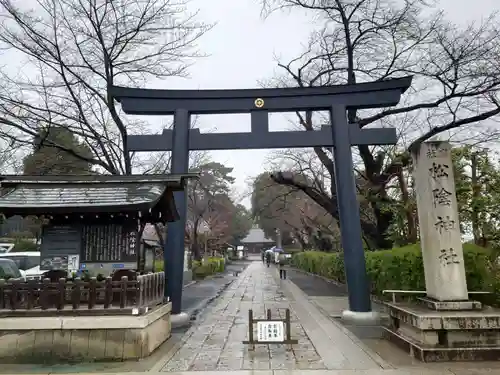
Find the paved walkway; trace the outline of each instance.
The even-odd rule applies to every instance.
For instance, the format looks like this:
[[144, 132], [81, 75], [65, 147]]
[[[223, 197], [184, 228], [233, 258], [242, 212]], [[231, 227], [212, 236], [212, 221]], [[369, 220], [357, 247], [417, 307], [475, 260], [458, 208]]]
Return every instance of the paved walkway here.
[[[253, 262], [208, 309], [189, 331], [149, 370], [135, 370], [131, 367], [119, 370], [111, 368], [107, 370], [84, 369], [79, 375], [87, 375], [99, 373], [103, 375], [159, 375], [168, 373], [172, 375], [309, 375], [487, 375], [500, 374], [500, 367], [483, 363], [472, 363], [434, 364], [430, 369], [428, 364], [416, 363], [400, 366], [384, 361], [344, 327], [321, 312], [318, 308], [298, 286], [288, 280], [280, 281], [275, 268], [267, 268], [259, 262]], [[283, 316], [285, 308], [290, 308], [292, 312], [292, 335], [300, 342], [289, 352], [279, 345], [257, 345], [255, 352], [249, 352], [242, 342], [247, 338], [248, 310], [253, 308], [256, 316], [263, 316], [268, 308], [272, 310], [273, 314]], [[79, 372], [74, 369], [61, 369], [35, 370], [30, 372], [47, 375]], [[18, 370], [11, 374], [19, 374]], [[329, 298], [341, 298], [333, 296]]]
[[[440, 370], [414, 369], [381, 369], [359, 370], [246, 370], [224, 371], [193, 371], [167, 372], [171, 375], [261, 375], [498, 375], [498, 369], [489, 369], [471, 370], [467, 369], [459, 370]], [[128, 372], [99, 373], [101, 375], [164, 375], [166, 372]], [[74, 372], [69, 373], [47, 372], [37, 373], [35, 375], [74, 375]], [[85, 373], [77, 373], [80, 375], [95, 375], [95, 372], [87, 372]], [[19, 375], [19, 373], [13, 373], [8, 375]]]
[[[385, 365], [375, 354], [368, 351], [344, 332], [341, 328], [324, 316], [310, 303], [298, 293], [298, 288], [288, 281], [279, 281], [275, 267], [268, 268], [259, 262], [253, 262], [219, 298], [202, 319], [187, 333], [183, 344], [158, 370], [166, 372], [187, 371], [274, 370], [306, 370], [349, 369], [356, 370], [381, 369]], [[255, 317], [264, 317], [266, 309], [271, 309], [273, 316], [284, 317], [286, 307], [290, 308], [292, 321], [292, 337], [298, 339], [299, 343], [293, 347], [293, 351], [287, 351], [283, 345], [257, 345], [255, 351], [248, 351], [246, 345], [241, 342], [248, 336], [248, 310], [252, 308]]]
[[235, 261], [226, 265], [226, 268], [224, 273], [217, 275], [217, 277], [209, 278], [195, 282], [185, 287], [182, 296], [182, 311], [187, 313], [190, 316], [204, 309], [208, 303], [218, 296], [221, 290], [225, 289], [226, 286], [238, 278], [233, 275], [236, 271], [241, 272], [251, 263], [243, 261]]

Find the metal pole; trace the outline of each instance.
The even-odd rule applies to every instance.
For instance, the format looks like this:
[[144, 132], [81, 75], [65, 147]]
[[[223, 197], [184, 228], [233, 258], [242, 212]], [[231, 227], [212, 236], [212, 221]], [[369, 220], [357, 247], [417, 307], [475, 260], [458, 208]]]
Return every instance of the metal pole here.
[[[183, 283], [185, 243], [184, 245], [187, 205], [186, 194], [183, 190], [179, 192], [174, 192], [175, 203], [180, 217], [178, 221], [168, 223], [167, 228], [167, 238], [164, 251], [164, 257], [166, 278], [165, 289], [165, 297], [169, 296], [172, 303], [172, 314], [179, 314], [181, 310]], [[190, 118], [189, 111], [182, 109], [175, 111], [172, 140], [172, 155], [171, 174], [178, 174], [187, 173], [189, 166], [189, 138]]]
[[331, 124], [334, 147], [335, 182], [336, 186], [337, 201], [340, 217], [340, 225], [342, 245], [344, 253], [344, 260], [350, 310], [354, 312], [371, 312], [371, 301], [363, 247], [359, 208], [357, 200], [357, 191], [354, 178], [351, 145], [345, 107], [341, 105], [331, 107], [330, 112]]

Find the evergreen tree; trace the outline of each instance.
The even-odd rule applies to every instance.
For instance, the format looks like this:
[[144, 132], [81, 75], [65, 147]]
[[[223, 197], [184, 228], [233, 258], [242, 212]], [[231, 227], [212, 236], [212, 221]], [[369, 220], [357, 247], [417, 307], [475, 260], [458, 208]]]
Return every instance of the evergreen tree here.
[[[84, 175], [92, 173], [92, 164], [83, 159], [92, 157], [92, 152], [89, 147], [77, 139], [77, 138], [70, 130], [60, 127], [52, 127], [48, 129], [41, 129], [35, 139], [32, 152], [24, 158], [23, 163], [24, 167], [22, 172], [26, 175]], [[64, 146], [73, 152], [62, 150], [52, 145], [52, 143]]]

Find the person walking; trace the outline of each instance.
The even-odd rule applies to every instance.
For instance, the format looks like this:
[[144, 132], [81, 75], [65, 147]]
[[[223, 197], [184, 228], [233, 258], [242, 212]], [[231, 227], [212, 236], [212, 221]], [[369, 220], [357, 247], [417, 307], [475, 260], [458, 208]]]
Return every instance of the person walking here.
[[288, 256], [286, 253], [282, 252], [278, 255], [278, 262], [280, 278], [281, 279], [283, 280], [286, 279], [287, 273], [286, 267], [288, 263]]
[[265, 254], [267, 267], [270, 267], [271, 259], [271, 254], [270, 252], [266, 252]]
[[265, 263], [266, 254], [264, 249], [261, 253], [262, 263]]

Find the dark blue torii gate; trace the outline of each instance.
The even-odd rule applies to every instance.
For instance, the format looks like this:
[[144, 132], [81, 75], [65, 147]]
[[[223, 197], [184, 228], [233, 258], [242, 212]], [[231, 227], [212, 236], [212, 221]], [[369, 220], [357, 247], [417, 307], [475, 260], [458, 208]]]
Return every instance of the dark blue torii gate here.
[[[296, 88], [232, 90], [163, 90], [128, 88], [115, 86], [110, 89], [112, 97], [120, 103], [125, 113], [140, 115], [174, 115], [173, 130], [164, 130], [162, 134], [148, 135], [128, 135], [127, 140], [128, 151], [172, 151], [171, 174], [188, 173], [189, 150], [263, 149], [272, 148], [333, 147], [336, 186], [346, 277], [349, 295], [349, 306], [351, 315], [371, 312], [370, 290], [366, 272], [359, 211], [357, 200], [352, 161], [351, 145], [384, 145], [397, 143], [396, 130], [391, 128], [360, 129], [355, 123], [349, 126], [345, 110], [386, 107], [398, 104], [401, 96], [411, 85], [412, 76], [402, 78], [350, 85]], [[175, 192], [175, 200], [181, 219], [168, 225], [167, 232], [167, 243], [164, 250], [165, 268], [167, 279], [165, 293], [172, 300], [172, 314], [181, 313], [184, 260], [184, 234], [187, 207], [185, 192]], [[326, 110], [330, 112], [331, 125], [312, 131], [269, 131], [268, 116], [269, 112], [315, 111]], [[218, 133], [203, 134], [197, 129], [190, 129], [190, 114], [226, 114], [231, 113], [251, 113], [251, 133]]]

